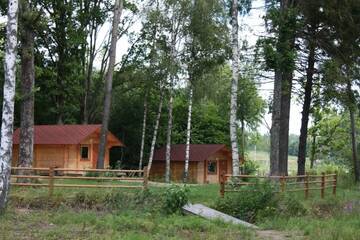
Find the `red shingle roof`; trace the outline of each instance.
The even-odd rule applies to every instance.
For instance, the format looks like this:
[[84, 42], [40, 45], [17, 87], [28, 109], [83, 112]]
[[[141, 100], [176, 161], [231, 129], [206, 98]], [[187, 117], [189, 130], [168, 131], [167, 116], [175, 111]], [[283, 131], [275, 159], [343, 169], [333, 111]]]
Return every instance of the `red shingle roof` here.
[[[210, 157], [213, 154], [223, 149], [227, 151], [229, 151], [226, 146], [225, 144], [190, 144], [190, 161], [203, 161]], [[184, 161], [185, 159], [185, 155], [186, 145], [184, 144], [176, 144], [171, 146], [171, 160], [174, 161]], [[165, 161], [165, 159], [166, 147], [161, 147], [163, 148], [156, 149], [154, 153], [154, 161]]]
[[[35, 125], [34, 128], [34, 144], [78, 144], [80, 143], [97, 130], [101, 128], [101, 125]], [[13, 139], [13, 144], [19, 144], [19, 140], [20, 128], [19, 128], [14, 132]]]

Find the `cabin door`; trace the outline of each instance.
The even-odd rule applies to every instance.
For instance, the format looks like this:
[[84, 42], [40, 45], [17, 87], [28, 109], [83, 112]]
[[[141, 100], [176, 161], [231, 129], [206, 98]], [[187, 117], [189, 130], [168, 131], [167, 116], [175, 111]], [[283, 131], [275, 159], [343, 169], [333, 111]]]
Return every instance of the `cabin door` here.
[[97, 165], [98, 151], [99, 145], [97, 144], [93, 144], [92, 157], [92, 165], [93, 169], [96, 169], [97, 167]]
[[220, 182], [221, 173], [223, 173], [223, 171], [226, 175], [227, 171], [227, 161], [225, 160], [219, 160], [219, 180]]

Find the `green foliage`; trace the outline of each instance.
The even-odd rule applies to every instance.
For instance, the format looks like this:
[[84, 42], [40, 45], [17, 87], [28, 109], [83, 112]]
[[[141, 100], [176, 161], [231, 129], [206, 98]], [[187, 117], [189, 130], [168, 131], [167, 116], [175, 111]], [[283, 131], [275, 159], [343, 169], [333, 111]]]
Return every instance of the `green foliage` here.
[[251, 187], [251, 191], [245, 191], [238, 193], [230, 193], [225, 196], [225, 198], [220, 198], [215, 204], [214, 208], [220, 211], [238, 218], [250, 222], [254, 222], [259, 212], [266, 209], [272, 209], [276, 207], [276, 203], [274, 200], [274, 196], [273, 189], [270, 184], [258, 184]]
[[250, 160], [246, 160], [241, 166], [242, 171], [244, 175], [254, 175], [258, 170], [259, 169], [259, 165], [254, 161]]
[[172, 185], [165, 190], [164, 195], [164, 211], [169, 214], [177, 213], [181, 213], [182, 207], [188, 203], [189, 190], [186, 186]]

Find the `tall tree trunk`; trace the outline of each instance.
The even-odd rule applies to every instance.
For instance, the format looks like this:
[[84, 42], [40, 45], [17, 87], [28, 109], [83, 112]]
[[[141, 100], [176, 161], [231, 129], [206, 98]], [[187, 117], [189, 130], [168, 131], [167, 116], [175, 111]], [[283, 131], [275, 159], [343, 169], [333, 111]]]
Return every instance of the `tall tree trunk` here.
[[157, 138], [158, 131], [160, 120], [162, 110], [163, 100], [163, 95], [164, 95], [162, 87], [161, 86], [160, 92], [161, 90], [160, 96], [159, 105], [156, 119], [154, 129], [152, 141], [150, 151], [149, 159], [147, 168], [148, 172], [148, 176], [149, 174], [151, 169], [153, 158], [155, 147], [156, 142]]
[[170, 96], [168, 108], [168, 123], [167, 132], [166, 151], [166, 158], [165, 177], [165, 182], [169, 183], [170, 182], [171, 174], [170, 166], [171, 156], [171, 139], [173, 123], [173, 94], [172, 85], [170, 88]]
[[355, 98], [353, 93], [351, 84], [350, 80], [348, 80], [347, 85], [347, 90], [349, 98], [350, 103], [349, 104], [349, 113], [350, 119], [351, 133], [352, 151], [352, 155], [354, 168], [354, 172], [355, 182], [360, 182], [360, 170], [359, 166], [357, 149], [356, 130], [356, 125], [355, 121], [354, 110]]
[[8, 0], [8, 20], [6, 30], [6, 43], [5, 56], [4, 71], [5, 75], [4, 79], [3, 98], [2, 118], [1, 133], [0, 162], [0, 211], [4, 210], [7, 202], [10, 185], [10, 179], [11, 167], [13, 140], [12, 136], [13, 132], [14, 108], [15, 87], [16, 81], [16, 56], [18, 21], [17, 23], [18, 4], [18, 0]]
[[[25, 17], [21, 17], [21, 31], [20, 35], [21, 41], [21, 93], [22, 97], [20, 119], [20, 133], [19, 156], [18, 165], [22, 167], [31, 167], [33, 159], [34, 118], [34, 83], [35, 79], [34, 60], [34, 32], [32, 26], [27, 20], [26, 15], [31, 14], [30, 7], [28, 1], [22, 1], [20, 9], [21, 15]], [[29, 171], [20, 171], [19, 174], [31, 173]], [[18, 179], [23, 182], [28, 179]]]
[[100, 137], [99, 149], [97, 163], [97, 168], [100, 169], [104, 168], [104, 161], [107, 142], [108, 125], [110, 116], [111, 106], [112, 85], [114, 68], [116, 55], [116, 46], [118, 38], [118, 28], [123, 7], [123, 0], [116, 0], [114, 8], [114, 15], [112, 29], [111, 38], [111, 42], [109, 52], [110, 56], [108, 70], [105, 79], [105, 93], [103, 115]]
[[[170, 168], [171, 160], [171, 139], [172, 135], [173, 119], [173, 92], [175, 76], [176, 75], [175, 68], [175, 64], [174, 64], [171, 69], [172, 69], [170, 79], [170, 92], [169, 94], [170, 96], [168, 108], [169, 115], [168, 116], [167, 140], [166, 145], [166, 159], [165, 178], [165, 182], [170, 183], [171, 179], [171, 166]], [[176, 46], [177, 34], [176, 30], [172, 27], [171, 40], [171, 52], [172, 62], [176, 64]], [[174, 23], [176, 18], [174, 13], [173, 12], [172, 23], [173, 25]]]
[[141, 146], [140, 150], [139, 165], [139, 170], [142, 170], [143, 166], [143, 164], [144, 149], [145, 141], [146, 129], [147, 117], [147, 113], [148, 109], [147, 104], [147, 91], [144, 98], [144, 104], [143, 108], [144, 108], [143, 118], [142, 131]]
[[309, 50], [308, 61], [307, 74], [305, 88], [305, 94], [304, 98], [302, 114], [301, 125], [299, 140], [298, 154], [298, 158], [297, 163], [298, 161], [297, 175], [305, 175], [306, 154], [306, 150], [308, 133], [308, 124], [311, 104], [312, 96], [313, 77], [314, 73], [315, 57], [315, 48], [314, 44], [311, 39], [309, 42]]
[[[270, 164], [270, 175], [288, 175], [288, 151], [289, 129], [289, 122], [292, 84], [293, 72], [286, 64], [294, 64], [293, 62], [285, 63], [283, 59], [288, 59], [290, 52], [294, 49], [295, 39], [295, 31], [286, 26], [286, 22], [289, 19], [286, 19], [279, 24], [284, 24], [279, 32], [277, 47], [277, 53], [279, 56], [280, 61], [275, 70], [274, 92], [272, 114], [271, 141]], [[293, 1], [287, 0], [282, 0], [280, 8], [281, 14], [287, 18], [289, 17], [287, 13], [293, 6]]]
[[184, 176], [183, 181], [185, 184], [188, 180], [189, 174], [189, 167], [190, 153], [190, 149], [191, 131], [191, 122], [192, 114], [193, 96], [193, 89], [190, 80], [189, 91], [189, 99], [188, 112], [187, 127], [186, 144], [185, 157]]
[[231, 10], [232, 16], [231, 20], [232, 30], [231, 36], [232, 40], [232, 75], [231, 90], [230, 113], [230, 136], [232, 152], [232, 169], [233, 175], [239, 175], [240, 171], [239, 154], [236, 119], [237, 111], [237, 99], [238, 89], [239, 67], [239, 55], [238, 32], [238, 0], [232, 0], [232, 8]]
[[315, 161], [316, 149], [316, 134], [315, 132], [312, 136], [312, 143], [310, 157], [310, 169], [313, 169]]
[[245, 159], [245, 144], [246, 146], [245, 139], [245, 124], [244, 120], [241, 120], [241, 135], [242, 133], [241, 138], [242, 138], [241, 141], [241, 160], [244, 161]]

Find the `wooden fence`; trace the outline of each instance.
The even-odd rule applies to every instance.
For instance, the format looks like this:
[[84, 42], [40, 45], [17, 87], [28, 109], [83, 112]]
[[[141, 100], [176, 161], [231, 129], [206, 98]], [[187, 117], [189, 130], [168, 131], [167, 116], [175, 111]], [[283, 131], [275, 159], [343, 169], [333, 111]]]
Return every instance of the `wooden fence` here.
[[323, 173], [320, 175], [313, 175], [291, 176], [264, 176], [242, 175], [234, 175], [222, 173], [220, 177], [220, 194], [223, 198], [226, 192], [236, 192], [253, 191], [249, 187], [245, 189], [241, 186], [253, 186], [262, 181], [269, 181], [273, 184], [275, 188], [275, 192], [303, 192], [306, 199], [309, 197], [309, 191], [320, 191], [321, 198], [325, 198], [325, 190], [331, 188], [332, 190], [332, 194], [336, 197], [337, 179], [337, 174], [327, 174]]
[[[49, 196], [52, 196], [54, 188], [130, 188], [147, 189], [148, 185], [148, 181], [147, 166], [142, 170], [124, 170], [102, 169], [82, 169], [60, 168], [56, 168], [52, 167], [48, 168], [18, 167], [12, 167], [11, 182], [11, 186], [32, 187], [48, 187], [49, 191]], [[75, 180], [96, 181], [96, 184], [79, 184], [63, 181], [63, 183], [56, 183], [55, 180]], [[115, 184], [99, 184], [100, 182], [104, 183], [109, 181], [116, 182]], [[20, 179], [30, 179], [30, 182], [26, 182], [18, 181]], [[100, 175], [98, 176], [86, 176], [86, 173], [93, 173], [90, 175]], [[44, 183], [39, 180], [48, 180]], [[143, 183], [141, 184], [134, 185], [134, 183]]]

